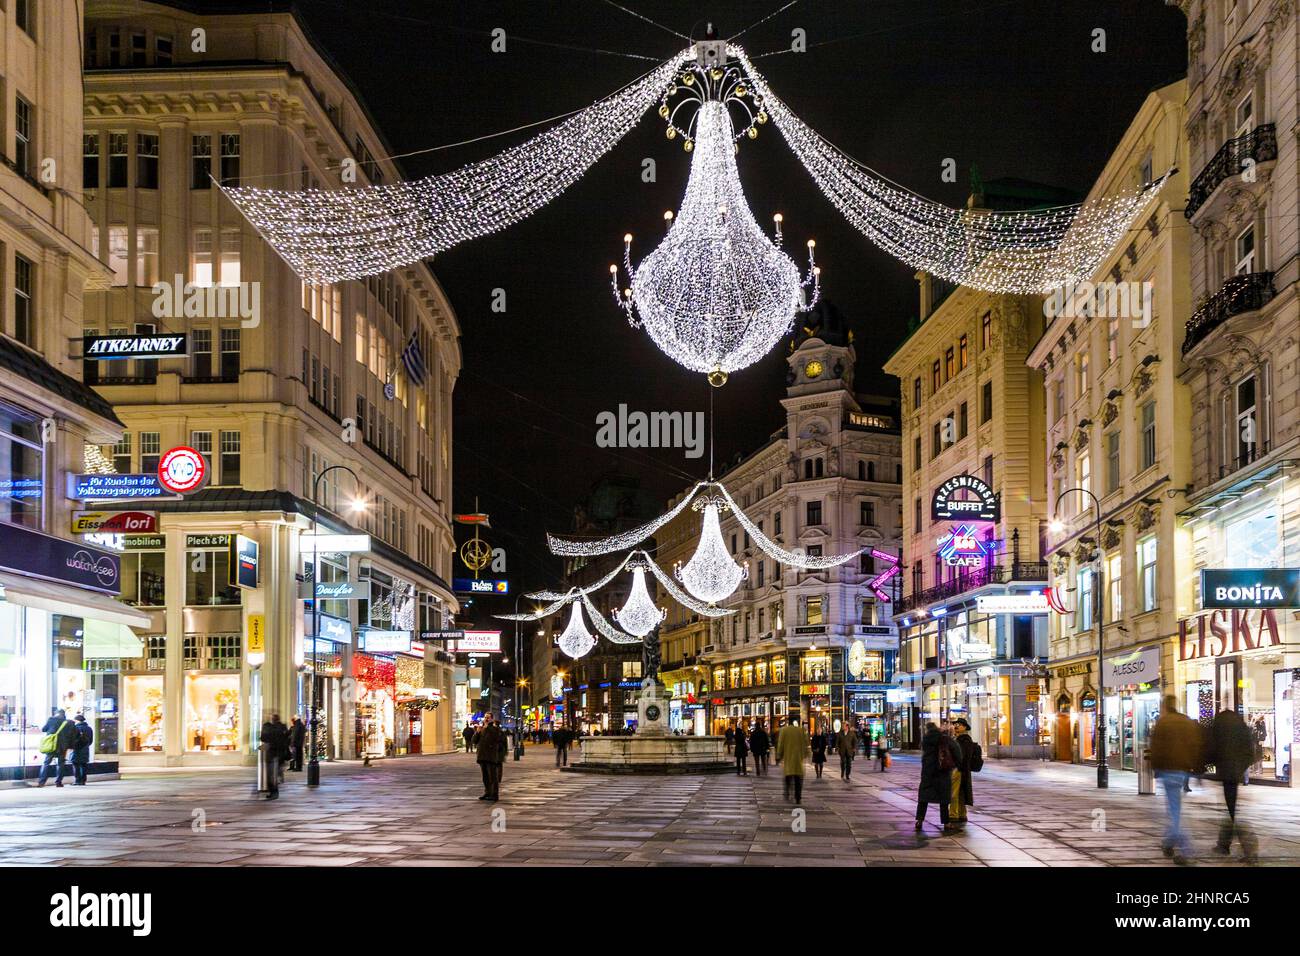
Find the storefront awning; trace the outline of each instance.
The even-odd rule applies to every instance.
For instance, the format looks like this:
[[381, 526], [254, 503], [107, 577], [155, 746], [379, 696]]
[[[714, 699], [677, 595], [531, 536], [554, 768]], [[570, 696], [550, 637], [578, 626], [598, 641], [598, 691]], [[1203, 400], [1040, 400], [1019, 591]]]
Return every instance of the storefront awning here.
[[88, 659], [135, 659], [144, 657], [144, 642], [134, 634], [130, 627], [117, 623], [88, 618], [84, 621], [83, 636], [83, 658]]
[[149, 627], [152, 619], [146, 614], [103, 594], [76, 587], [0, 571], [0, 586], [4, 589], [5, 599], [10, 603], [41, 609], [55, 613], [73, 615], [93, 620], [133, 627]]

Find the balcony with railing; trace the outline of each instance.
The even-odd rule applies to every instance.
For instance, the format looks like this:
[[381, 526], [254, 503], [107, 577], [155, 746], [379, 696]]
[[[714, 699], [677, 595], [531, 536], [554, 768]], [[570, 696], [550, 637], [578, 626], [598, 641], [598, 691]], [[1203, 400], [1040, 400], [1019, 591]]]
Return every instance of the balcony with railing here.
[[1181, 350], [1184, 355], [1209, 335], [1220, 325], [1232, 317], [1258, 310], [1274, 297], [1273, 272], [1253, 272], [1230, 277], [1217, 292], [1194, 313], [1186, 324], [1186, 334]]
[[1209, 200], [1219, 186], [1230, 177], [1242, 174], [1250, 166], [1276, 160], [1278, 154], [1274, 124], [1263, 124], [1250, 132], [1225, 142], [1192, 183], [1184, 212], [1185, 217], [1189, 219]]
[[903, 596], [895, 605], [895, 614], [907, 612], [916, 607], [946, 600], [958, 595], [989, 585], [1006, 584], [1014, 582], [1046, 582], [1048, 575], [1047, 561], [1037, 561], [990, 565], [918, 592]]

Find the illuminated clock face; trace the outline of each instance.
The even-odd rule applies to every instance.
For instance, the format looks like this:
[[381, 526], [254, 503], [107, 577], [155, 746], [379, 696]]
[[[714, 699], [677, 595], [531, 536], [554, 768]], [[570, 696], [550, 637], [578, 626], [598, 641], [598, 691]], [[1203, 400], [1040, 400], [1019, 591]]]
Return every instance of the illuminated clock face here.
[[805, 373], [810, 378], [815, 378], [821, 375], [823, 371], [823, 366], [820, 361], [814, 360], [807, 363], [805, 367]]
[[856, 678], [861, 677], [865, 669], [867, 656], [865, 645], [861, 640], [853, 642], [850, 646], [848, 656], [848, 668], [851, 675]]

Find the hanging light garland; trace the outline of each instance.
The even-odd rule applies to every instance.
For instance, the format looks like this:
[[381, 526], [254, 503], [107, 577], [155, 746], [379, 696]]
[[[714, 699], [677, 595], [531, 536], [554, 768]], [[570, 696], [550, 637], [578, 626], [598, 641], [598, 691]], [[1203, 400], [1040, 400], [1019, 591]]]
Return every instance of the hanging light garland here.
[[602, 539], [598, 542], [584, 542], [561, 539], [548, 533], [548, 546], [552, 553], [561, 556], [588, 556], [611, 553], [626, 549], [649, 537], [688, 507], [695, 495], [707, 483], [701, 482], [696, 484], [677, 505], [660, 517], [630, 530]]
[[[632, 327], [644, 327], [657, 346], [673, 360], [694, 371], [708, 373], [710, 384], [722, 386], [731, 372], [753, 364], [790, 330], [796, 312], [813, 307], [819, 295], [819, 271], [813, 258], [814, 242], [808, 241], [809, 267], [802, 280], [793, 261], [758, 228], [741, 188], [735, 157], [737, 145], [729, 104], [738, 104], [750, 121], [743, 134], [753, 138], [767, 114], [751, 106], [747, 91], [734, 68], [695, 68], [678, 78], [691, 93], [685, 103], [671, 109], [666, 101], [660, 108], [670, 140], [681, 133], [686, 151], [693, 151], [690, 175], [682, 205], [659, 246], [634, 268], [631, 261], [631, 233], [624, 237], [624, 264], [632, 283], [620, 293], [618, 266], [609, 266], [614, 299], [625, 310]], [[687, 103], [695, 109], [689, 128], [678, 127], [678, 113]], [[776, 217], [778, 241], [781, 219]]]
[[648, 592], [645, 576], [645, 567], [640, 564], [632, 568], [633, 584], [628, 598], [622, 607], [614, 611], [613, 615], [618, 624], [627, 632], [639, 638], [643, 638], [654, 630], [666, 617], [666, 610], [655, 605]]
[[571, 615], [568, 623], [557, 642], [562, 651], [571, 658], [580, 658], [589, 652], [596, 644], [596, 640], [587, 629], [583, 620], [581, 603], [573, 600]]
[[604, 617], [591, 601], [587, 594], [583, 593], [578, 596], [592, 619], [593, 624], [600, 633], [609, 640], [615, 643], [624, 644], [639, 643], [642, 638], [621, 631], [613, 627]]
[[797, 118], [773, 92], [739, 45], [728, 45], [728, 54], [735, 57], [775, 125], [831, 203], [874, 244], [917, 269], [958, 284], [998, 293], [1046, 293], [1057, 287], [1088, 278], [1157, 191], [1165, 177], [1148, 186], [1078, 204], [1024, 212], [994, 212], [951, 208], [924, 198], [894, 184], [846, 156]]
[[712, 606], [730, 596], [748, 575], [748, 565], [739, 566], [728, 552], [722, 537], [719, 518], [720, 508], [726, 506], [722, 498], [706, 497], [698, 500], [693, 507], [703, 511], [702, 531], [697, 549], [686, 565], [676, 568], [674, 573], [693, 596]]

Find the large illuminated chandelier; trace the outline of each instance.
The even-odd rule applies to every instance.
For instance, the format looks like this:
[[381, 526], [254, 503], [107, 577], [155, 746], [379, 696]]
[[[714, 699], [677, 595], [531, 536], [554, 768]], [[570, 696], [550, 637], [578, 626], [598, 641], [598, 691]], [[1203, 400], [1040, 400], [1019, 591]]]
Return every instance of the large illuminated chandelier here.
[[590, 651], [596, 644], [596, 640], [587, 629], [583, 618], [581, 602], [574, 601], [572, 605], [572, 610], [567, 626], [558, 639], [558, 645], [565, 654], [572, 658], [580, 658]]
[[[362, 278], [420, 262], [463, 241], [496, 232], [528, 216], [562, 193], [627, 133], [656, 101], [667, 108], [670, 137], [692, 144], [692, 175], [681, 213], [663, 244], [632, 272], [631, 300], [654, 341], [685, 365], [721, 374], [752, 362], [760, 344], [798, 305], [794, 265], [757, 231], [741, 194], [730, 155], [735, 134], [730, 112], [737, 102], [748, 102], [747, 138], [768, 116], [831, 203], [872, 242], [912, 267], [958, 284], [997, 293], [1044, 293], [1091, 276], [1167, 178], [1073, 205], [1030, 211], [1003, 212], [947, 207], [915, 194], [848, 156], [807, 126], [776, 96], [739, 45], [705, 41], [688, 48], [620, 90], [575, 113], [534, 138], [460, 170], [407, 182], [326, 190], [275, 189], [217, 184], [304, 282], [323, 283]], [[711, 85], [699, 93], [695, 118], [687, 123], [665, 95], [698, 84], [706, 72]], [[713, 307], [704, 331], [680, 323]], [[705, 262], [703, 248], [721, 252], [721, 262]], [[743, 277], [749, 289], [740, 291], [725, 284]]]
[[[681, 365], [709, 376], [710, 384], [721, 386], [730, 372], [752, 365], [789, 331], [796, 312], [813, 307], [819, 294], [818, 270], [813, 259], [814, 241], [808, 241], [809, 269], [802, 280], [793, 261], [780, 248], [781, 216], [775, 217], [777, 243], [765, 236], [750, 211], [741, 186], [735, 158], [741, 138], [755, 138], [768, 116], [734, 67], [695, 67], [683, 73], [664, 95], [658, 114], [666, 120], [668, 139], [681, 138], [685, 150], [692, 153], [691, 170], [682, 206], [676, 217], [666, 214], [671, 226], [661, 244], [634, 269], [631, 259], [631, 233], [624, 237], [624, 262], [631, 284], [620, 293], [618, 267], [610, 265], [612, 291], [634, 327], [643, 326], [658, 347]], [[738, 135], [731, 119], [734, 109], [745, 123]]]
[[666, 610], [655, 605], [648, 592], [645, 576], [645, 567], [639, 564], [631, 568], [633, 576], [633, 584], [628, 598], [622, 607], [613, 612], [614, 618], [623, 629], [639, 638], [643, 638], [654, 630], [666, 617]]
[[731, 595], [748, 575], [748, 564], [742, 567], [731, 556], [727, 550], [721, 534], [719, 515], [720, 509], [727, 506], [722, 497], [705, 497], [698, 498], [693, 506], [695, 510], [703, 510], [702, 532], [697, 549], [686, 565], [675, 569], [675, 575], [695, 598], [714, 606]]

